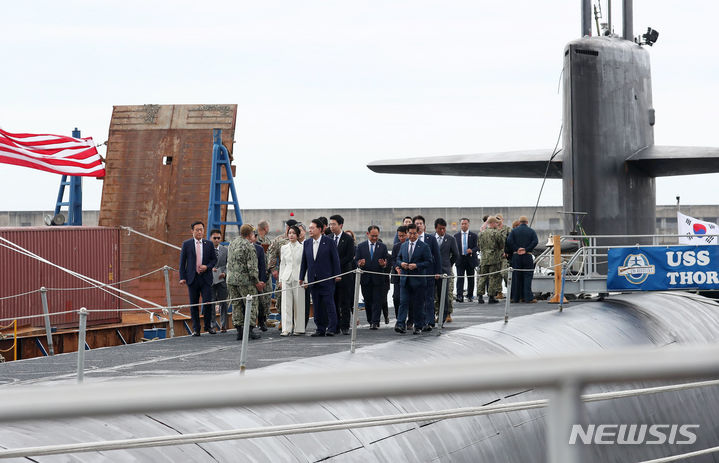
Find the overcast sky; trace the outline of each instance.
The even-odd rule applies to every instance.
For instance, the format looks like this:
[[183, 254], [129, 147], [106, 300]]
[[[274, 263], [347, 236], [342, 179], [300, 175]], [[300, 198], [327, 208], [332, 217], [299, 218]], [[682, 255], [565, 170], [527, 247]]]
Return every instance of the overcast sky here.
[[[40, 1], [3, 3], [0, 19], [0, 41], [3, 45], [0, 103], [0, 127], [10, 132], [70, 134], [75, 126], [98, 143], [106, 142], [113, 105], [154, 104], [239, 104], [234, 152], [238, 173], [235, 179], [242, 208], [470, 206], [527, 206], [535, 204], [541, 180], [389, 175], [371, 173], [365, 164], [378, 159], [431, 155], [476, 153], [554, 147], [561, 124], [561, 95], [558, 90], [564, 44], [580, 35], [579, 1], [529, 1], [283, 1], [173, 2], [127, 1]], [[634, 30], [637, 35], [650, 26], [660, 31], [658, 43], [650, 50], [656, 115], [655, 144], [719, 146], [716, 111], [719, 91], [719, 52], [715, 37], [719, 2], [635, 0]], [[60, 176], [0, 163], [0, 210], [53, 210]], [[719, 174], [657, 179], [657, 204], [673, 204], [679, 194], [683, 204], [715, 204]], [[85, 178], [84, 209], [99, 209], [103, 182]], [[547, 182], [540, 205], [561, 205], [561, 180]], [[616, 31], [621, 34], [620, 4], [614, 3]]]

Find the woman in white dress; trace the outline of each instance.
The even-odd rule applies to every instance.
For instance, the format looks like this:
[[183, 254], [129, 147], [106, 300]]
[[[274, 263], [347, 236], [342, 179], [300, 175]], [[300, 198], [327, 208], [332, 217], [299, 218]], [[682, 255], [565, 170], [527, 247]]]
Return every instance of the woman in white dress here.
[[291, 226], [288, 232], [289, 242], [282, 246], [280, 250], [280, 265], [279, 276], [281, 288], [284, 292], [281, 305], [281, 315], [282, 329], [281, 336], [286, 336], [290, 334], [301, 335], [305, 334], [305, 289], [299, 286], [299, 275], [303, 249], [303, 245], [297, 240], [301, 232], [297, 226]]

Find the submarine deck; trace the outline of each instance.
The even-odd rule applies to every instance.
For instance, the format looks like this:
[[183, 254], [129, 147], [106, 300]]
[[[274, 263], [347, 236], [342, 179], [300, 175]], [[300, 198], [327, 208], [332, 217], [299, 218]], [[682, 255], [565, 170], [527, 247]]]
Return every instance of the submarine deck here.
[[[183, 336], [167, 339], [90, 350], [85, 353], [85, 381], [102, 381], [118, 377], [165, 376], [196, 374], [200, 375], [238, 371], [241, 347], [241, 342], [235, 340], [236, 334], [235, 329], [212, 336], [203, 332], [201, 337]], [[275, 364], [349, 350], [351, 336], [320, 337], [300, 336], [280, 337], [277, 328], [269, 328], [259, 340], [250, 340], [248, 349], [247, 369], [255, 369]], [[0, 385], [76, 381], [77, 367], [77, 352], [48, 356], [0, 364]], [[454, 303], [453, 321], [444, 325], [444, 332], [450, 332], [473, 325], [499, 321], [504, 319], [504, 299], [498, 304], [486, 304], [480, 305], [475, 302]], [[394, 332], [394, 313], [390, 307], [390, 324], [381, 323], [380, 330], [370, 330], [361, 312], [356, 348], [360, 348], [401, 339], [437, 336], [436, 330], [416, 336], [410, 332], [400, 335]], [[540, 301], [533, 304], [517, 303], [510, 306], [510, 325], [514, 317], [559, 309], [557, 305]], [[314, 332], [314, 323], [310, 318], [307, 333]], [[570, 308], [584, 302], [573, 301]]]

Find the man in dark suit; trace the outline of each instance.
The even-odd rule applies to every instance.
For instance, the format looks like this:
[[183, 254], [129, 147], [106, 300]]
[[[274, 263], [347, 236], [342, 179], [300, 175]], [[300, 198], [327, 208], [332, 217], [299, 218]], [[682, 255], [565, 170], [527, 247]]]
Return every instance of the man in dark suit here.
[[[403, 218], [402, 226], [406, 226], [412, 223], [413, 223], [412, 217], [408, 216], [407, 216]], [[400, 238], [398, 233], [396, 233], [393, 243], [393, 245], [401, 242]], [[405, 230], [405, 234], [406, 236], [406, 232]]]
[[200, 336], [200, 330], [199, 309], [197, 305], [201, 295], [203, 303], [203, 314], [205, 330], [211, 334], [217, 334], [211, 325], [211, 314], [213, 297], [212, 292], [213, 274], [212, 270], [217, 262], [217, 256], [214, 246], [211, 241], [203, 239], [204, 231], [204, 223], [200, 221], [191, 223], [192, 238], [187, 240], [182, 244], [179, 269], [180, 277], [180, 284], [187, 284], [191, 308], [191, 316], [193, 328], [192, 336]]
[[[393, 291], [392, 298], [394, 307], [395, 317], [397, 319], [400, 303], [400, 278], [397, 271], [397, 258], [399, 254], [401, 246], [407, 239], [407, 227], [403, 225], [397, 228], [396, 236], [398, 240], [398, 242], [394, 244], [390, 258], [391, 275], [390, 279], [393, 286]], [[413, 325], [413, 309], [410, 305], [408, 312], [408, 322]]]
[[[433, 264], [430, 246], [418, 240], [417, 226], [411, 223], [407, 228], [408, 239], [401, 246], [396, 261], [397, 270], [400, 274], [400, 302], [395, 329], [398, 333], [406, 333], [406, 321], [410, 304], [415, 307], [415, 317], [422, 312], [426, 295], [426, 278], [411, 276], [415, 275], [424, 275], [433, 269]], [[420, 334], [422, 330], [421, 322], [415, 321], [413, 334]]]
[[214, 310], [211, 311], [213, 325], [217, 326], [222, 333], [226, 332], [228, 309], [228, 290], [226, 282], [228, 249], [227, 246], [221, 244], [222, 238], [220, 229], [213, 229], [210, 233], [210, 237], [215, 249], [217, 256], [217, 264], [212, 270], [213, 277], [212, 292], [214, 301], [223, 301], [218, 303], [220, 307], [220, 322], [218, 325], [215, 318]]
[[511, 302], [519, 302], [520, 299], [527, 303], [536, 303], [531, 288], [533, 275], [534, 263], [532, 256], [532, 252], [538, 244], [538, 238], [536, 232], [528, 226], [529, 219], [525, 216], [521, 216], [519, 219], [520, 224], [508, 234], [506, 250], [512, 255], [511, 265], [513, 269], [511, 292]]
[[[332, 215], [329, 221], [330, 237], [334, 242], [337, 248], [340, 264], [341, 273], [352, 271], [355, 252], [355, 244], [351, 236], [343, 232], [344, 218], [340, 215]], [[344, 335], [348, 335], [350, 326], [351, 314], [351, 310], [353, 305], [354, 285], [351, 273], [343, 276], [336, 284], [334, 300], [337, 311], [337, 316], [339, 321], [338, 327]]]
[[464, 285], [465, 275], [467, 276], [467, 299], [471, 302], [473, 299], [475, 279], [475, 270], [478, 265], [478, 235], [468, 230], [470, 222], [468, 218], [460, 218], [460, 229], [462, 230], [454, 235], [458, 248], [460, 252], [460, 256], [456, 263], [457, 271], [457, 275], [456, 294], [458, 302], [463, 302]]
[[423, 216], [418, 215], [413, 218], [414, 223], [417, 228], [418, 240], [428, 245], [431, 252], [433, 266], [426, 270], [426, 275], [434, 275], [434, 279], [429, 277], [425, 278], [425, 282], [426, 288], [424, 310], [415, 310], [415, 327], [419, 326], [424, 331], [431, 331], [435, 323], [434, 310], [435, 280], [439, 279], [442, 269], [441, 258], [439, 254], [439, 246], [434, 236], [425, 232], [425, 220]]
[[[373, 272], [384, 273], [384, 269], [387, 267], [389, 255], [386, 247], [382, 242], [378, 242], [380, 232], [379, 227], [375, 225], [368, 226], [367, 237], [367, 241], [359, 244], [356, 251], [355, 260], [357, 267], [368, 272]], [[365, 308], [367, 320], [370, 325], [370, 329], [375, 330], [379, 328], [380, 317], [382, 310], [382, 298], [384, 294], [384, 288], [386, 276], [372, 273], [362, 273], [360, 282], [365, 303]]]
[[304, 241], [302, 259], [300, 269], [300, 286], [306, 281], [310, 286], [314, 308], [314, 319], [318, 330], [311, 336], [333, 336], [337, 328], [337, 319], [334, 301], [335, 283], [340, 280], [340, 264], [336, 246], [331, 238], [323, 234], [323, 225], [321, 220], [313, 219], [309, 227], [309, 238]]
[[[255, 249], [258, 261], [258, 273], [259, 281], [264, 284], [267, 280], [266, 261], [266, 255], [263, 246], [257, 242], [258, 234], [256, 229], [250, 236], [252, 242]], [[255, 300], [258, 305], [257, 327], [263, 332], [267, 331], [266, 322], [269, 311], [269, 307], [264, 305], [261, 298], [259, 297]], [[264, 292], [266, 287], [266, 283], [265, 286], [260, 292]]]
[[[435, 238], [438, 243], [441, 262], [441, 273], [450, 277], [454, 274], [452, 268], [459, 256], [459, 253], [456, 241], [452, 236], [446, 234], [446, 230], [447, 222], [442, 218], [437, 218], [434, 223], [435, 229]], [[447, 287], [445, 297], [444, 316], [446, 321], [451, 321], [451, 316], [452, 308], [450, 295], [453, 281], [450, 278], [447, 282]], [[439, 317], [439, 310], [441, 302], [441, 294], [444, 279], [435, 280], [435, 315]]]

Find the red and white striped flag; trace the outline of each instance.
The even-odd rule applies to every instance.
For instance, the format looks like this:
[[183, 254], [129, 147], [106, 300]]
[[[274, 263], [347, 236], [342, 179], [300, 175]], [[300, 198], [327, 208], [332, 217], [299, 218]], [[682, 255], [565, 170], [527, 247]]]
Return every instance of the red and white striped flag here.
[[77, 176], [105, 177], [105, 169], [101, 158], [96, 149], [92, 138], [74, 138], [66, 136], [39, 134], [14, 134], [6, 132], [0, 129], [0, 163], [4, 163], [33, 168], [59, 174]]

